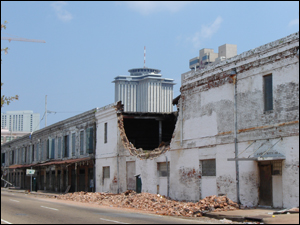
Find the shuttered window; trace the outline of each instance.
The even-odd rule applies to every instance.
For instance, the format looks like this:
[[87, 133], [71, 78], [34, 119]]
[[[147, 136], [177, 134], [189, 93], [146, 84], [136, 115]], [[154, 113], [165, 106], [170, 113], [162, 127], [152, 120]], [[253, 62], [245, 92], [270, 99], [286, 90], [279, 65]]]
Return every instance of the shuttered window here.
[[39, 145], [37, 142], [36, 147], [36, 161], [39, 161]]
[[75, 133], [73, 133], [72, 136], [72, 156], [75, 156]]
[[86, 151], [88, 154], [92, 154], [93, 152], [94, 141], [92, 140], [94, 140], [93, 137], [93, 127], [90, 127], [86, 129]]
[[200, 161], [202, 162], [202, 176], [216, 176], [216, 166], [215, 159], [210, 159], [212, 160], [204, 160]]
[[80, 131], [80, 155], [83, 155], [84, 153], [84, 131]]
[[50, 149], [50, 143], [51, 143], [49, 139], [47, 139], [47, 152], [46, 159], [49, 159]]
[[62, 148], [61, 144], [62, 145], [61, 141], [61, 137], [59, 137], [58, 140], [58, 158], [61, 158], [61, 148], [62, 150], [61, 146]]
[[63, 141], [63, 157], [69, 157], [69, 135], [65, 135], [67, 136], [64, 136]]
[[266, 111], [273, 110], [273, 96], [272, 79], [272, 74], [263, 77], [264, 83], [264, 110]]
[[51, 153], [50, 158], [53, 159], [54, 159], [55, 155], [55, 141], [54, 137], [51, 141]]

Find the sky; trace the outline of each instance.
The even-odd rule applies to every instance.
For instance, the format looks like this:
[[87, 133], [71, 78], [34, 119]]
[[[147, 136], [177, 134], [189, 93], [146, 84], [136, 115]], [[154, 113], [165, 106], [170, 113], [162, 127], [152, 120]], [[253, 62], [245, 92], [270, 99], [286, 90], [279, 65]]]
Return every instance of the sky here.
[[0, 94], [10, 96], [19, 95], [19, 100], [1, 108], [1, 112], [20, 110], [30, 110], [40, 114], [40, 129], [45, 127], [45, 98], [47, 94], [47, 109], [53, 113], [47, 113], [47, 126], [98, 107], [100, 108], [114, 102], [114, 77], [121, 75], [129, 75], [128, 70], [134, 68], [142, 68], [144, 64], [144, 45], [146, 49], [146, 67], [161, 70], [162, 77], [174, 79], [174, 98], [180, 94], [181, 74], [189, 71], [189, 60], [199, 55], [199, 50], [203, 48], [210, 48], [217, 52], [220, 45], [226, 44], [236, 44], [238, 54], [279, 39], [299, 31], [299, 1], [281, 1], [219, 2], [187, 1], [133, 2], [93, 1], [59, 2], [39, 1], [1, 1], [1, 24], [7, 21], [6, 30], [1, 30], [1, 37], [23, 38], [43, 40], [47, 43], [1, 40], [1, 48], [9, 47], [8, 54], [1, 53], [1, 82], [4, 83]]

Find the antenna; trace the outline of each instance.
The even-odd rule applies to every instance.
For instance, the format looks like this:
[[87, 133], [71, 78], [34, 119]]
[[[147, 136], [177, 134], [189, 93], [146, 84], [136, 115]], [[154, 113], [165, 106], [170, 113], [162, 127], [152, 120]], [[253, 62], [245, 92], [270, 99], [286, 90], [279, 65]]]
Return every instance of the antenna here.
[[146, 54], [146, 47], [144, 45], [144, 68], [145, 68]]

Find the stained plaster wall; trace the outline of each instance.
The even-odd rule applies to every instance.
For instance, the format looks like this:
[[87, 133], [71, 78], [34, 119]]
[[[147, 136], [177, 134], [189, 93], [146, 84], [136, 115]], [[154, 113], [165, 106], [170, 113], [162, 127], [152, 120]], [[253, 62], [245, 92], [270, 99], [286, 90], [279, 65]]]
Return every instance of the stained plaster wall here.
[[[213, 178], [204, 185], [205, 180], [201, 175], [201, 167], [198, 160], [209, 158], [216, 158], [216, 194], [224, 194], [236, 201], [236, 186], [235, 165], [234, 161], [227, 161], [227, 158], [234, 158], [233, 132], [234, 128], [233, 109], [234, 77], [230, 76], [230, 70], [235, 67], [237, 71], [237, 102], [238, 124], [238, 148], [240, 152], [247, 148], [254, 140], [262, 140], [271, 139], [270, 143], [275, 143], [279, 137], [284, 137], [280, 144], [275, 145], [274, 150], [281, 152], [287, 157], [283, 162], [282, 181], [282, 195], [280, 186], [276, 185], [272, 192], [278, 197], [273, 198], [274, 206], [299, 206], [299, 155], [298, 151], [299, 137], [299, 60], [296, 56], [297, 49], [299, 49], [299, 34], [297, 33], [276, 41], [246, 52], [225, 62], [210, 66], [197, 73], [193, 72], [182, 74], [181, 98], [177, 107], [183, 112], [179, 114], [171, 146], [171, 163], [173, 170], [171, 168], [171, 197], [182, 200], [186, 199], [197, 200], [206, 196], [207, 189], [214, 184]], [[258, 205], [259, 187], [259, 172], [257, 162], [251, 161], [239, 161], [240, 181], [240, 199], [242, 204], [251, 206]], [[273, 85], [274, 111], [264, 113], [263, 94], [263, 76], [273, 73]], [[192, 180], [189, 173], [180, 173], [176, 171], [195, 171], [200, 175], [187, 185], [186, 180]], [[247, 156], [259, 147], [258, 143], [247, 150], [240, 157]], [[274, 185], [280, 181], [280, 177], [276, 177], [273, 181]], [[294, 140], [288, 143], [287, 138]], [[181, 134], [184, 139], [181, 144]], [[174, 165], [178, 166], [174, 171]], [[281, 204], [280, 196], [283, 196]], [[286, 147], [294, 143], [291, 147]]]

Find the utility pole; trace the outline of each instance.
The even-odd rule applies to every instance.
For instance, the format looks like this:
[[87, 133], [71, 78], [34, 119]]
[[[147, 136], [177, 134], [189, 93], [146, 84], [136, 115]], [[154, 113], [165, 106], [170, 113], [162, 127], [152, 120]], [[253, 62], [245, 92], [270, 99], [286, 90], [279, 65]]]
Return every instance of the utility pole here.
[[47, 94], [45, 97], [45, 128], [47, 125]]

